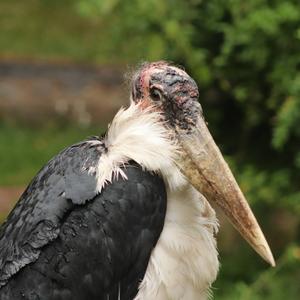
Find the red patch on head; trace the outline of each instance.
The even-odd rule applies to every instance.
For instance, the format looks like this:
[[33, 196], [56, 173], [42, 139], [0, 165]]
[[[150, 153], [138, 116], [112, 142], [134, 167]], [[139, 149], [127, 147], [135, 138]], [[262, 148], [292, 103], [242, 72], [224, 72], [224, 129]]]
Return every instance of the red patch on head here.
[[150, 75], [157, 71], [162, 70], [165, 68], [170, 66], [169, 64], [163, 61], [157, 61], [159, 62], [150, 63], [143, 66], [140, 72], [140, 86], [142, 87], [143, 95], [145, 95], [145, 93], [148, 95], [147, 91], [149, 91], [149, 83]]

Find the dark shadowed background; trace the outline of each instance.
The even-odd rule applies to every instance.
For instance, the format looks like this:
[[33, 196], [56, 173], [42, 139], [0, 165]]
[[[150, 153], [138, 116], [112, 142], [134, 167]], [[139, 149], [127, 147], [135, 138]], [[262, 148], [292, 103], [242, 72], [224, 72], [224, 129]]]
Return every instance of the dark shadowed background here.
[[269, 268], [238, 235], [219, 212], [221, 228], [218, 238], [221, 266], [219, 278], [213, 287], [216, 299], [268, 300], [299, 299], [300, 291], [300, 67], [300, 0], [146, 0], [29, 0], [25, 1], [0, 0], [0, 221], [4, 220], [6, 215], [23, 190], [42, 165], [63, 148], [90, 135], [101, 134], [119, 107], [128, 103], [128, 90], [123, 76], [140, 62], [165, 59], [181, 65], [197, 80], [200, 91], [200, 100], [211, 131], [236, 176], [260, 223], [274, 252], [277, 263], [277, 268]]

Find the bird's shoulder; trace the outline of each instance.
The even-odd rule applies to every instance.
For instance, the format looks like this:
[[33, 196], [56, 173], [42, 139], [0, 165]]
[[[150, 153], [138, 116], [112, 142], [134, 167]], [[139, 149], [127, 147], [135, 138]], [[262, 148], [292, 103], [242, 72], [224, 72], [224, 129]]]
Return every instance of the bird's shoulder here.
[[41, 169], [23, 193], [15, 207], [9, 215], [6, 221], [0, 229], [0, 287], [6, 283], [9, 278], [24, 266], [35, 261], [39, 257], [40, 249], [58, 236], [61, 224], [65, 215], [77, 203], [84, 203], [88, 200], [94, 198], [97, 192], [97, 183], [95, 166], [106, 149], [102, 138], [93, 137], [86, 140], [68, 147], [53, 158]]

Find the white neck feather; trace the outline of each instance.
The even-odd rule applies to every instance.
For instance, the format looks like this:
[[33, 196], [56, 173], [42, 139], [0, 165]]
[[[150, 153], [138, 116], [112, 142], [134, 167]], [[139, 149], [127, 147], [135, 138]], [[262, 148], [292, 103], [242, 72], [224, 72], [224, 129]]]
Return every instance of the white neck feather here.
[[[163, 123], [160, 113], [150, 109], [142, 109], [137, 105], [133, 103], [126, 109], [121, 109], [116, 115], [110, 125], [104, 141], [107, 151], [101, 155], [98, 167], [97, 177], [98, 181], [98, 191], [100, 192], [107, 182], [111, 182], [114, 177], [121, 175], [123, 178], [127, 178], [121, 168], [124, 164], [130, 160], [134, 160], [144, 168], [150, 171], [157, 172], [163, 176], [167, 185], [172, 189], [174, 188], [184, 180], [182, 175], [178, 176], [180, 173], [175, 166], [174, 160], [179, 153], [177, 144], [170, 138], [170, 133]], [[176, 174], [173, 173], [176, 168]]]
[[99, 191], [116, 176], [127, 177], [121, 168], [128, 160], [134, 160], [144, 168], [162, 175], [167, 186], [168, 202], [164, 228], [155, 248], [152, 253], [146, 273], [135, 300], [189, 300], [208, 299], [209, 289], [217, 274], [219, 265], [214, 235], [217, 231], [218, 223], [214, 211], [204, 197], [191, 186], [176, 166], [175, 159], [180, 152], [177, 145], [170, 137], [170, 133], [161, 120], [161, 114], [152, 110], [141, 110], [139, 106], [133, 103], [126, 109], [121, 109], [117, 114], [111, 124], [104, 141], [108, 151], [100, 157], [97, 175]]

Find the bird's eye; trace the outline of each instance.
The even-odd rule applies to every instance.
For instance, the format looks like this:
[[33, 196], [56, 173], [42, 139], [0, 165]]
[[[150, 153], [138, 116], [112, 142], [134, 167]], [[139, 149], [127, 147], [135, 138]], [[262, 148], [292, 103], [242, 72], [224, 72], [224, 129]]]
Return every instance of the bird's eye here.
[[151, 100], [158, 101], [162, 99], [162, 95], [161, 91], [160, 91], [156, 88], [151, 88], [150, 91], [150, 97], [153, 99]]

